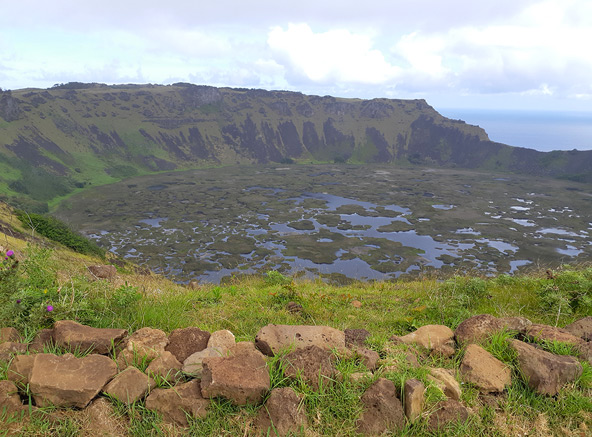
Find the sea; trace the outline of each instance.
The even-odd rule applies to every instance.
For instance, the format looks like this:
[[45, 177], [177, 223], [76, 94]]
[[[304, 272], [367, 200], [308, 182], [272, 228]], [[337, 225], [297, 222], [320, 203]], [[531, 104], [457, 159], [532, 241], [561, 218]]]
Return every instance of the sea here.
[[564, 150], [592, 150], [592, 112], [558, 111], [534, 111], [467, 109], [443, 109], [437, 108], [438, 112], [449, 118], [462, 120], [469, 124], [480, 126], [488, 133], [490, 140], [508, 145], [529, 148], [541, 151]]

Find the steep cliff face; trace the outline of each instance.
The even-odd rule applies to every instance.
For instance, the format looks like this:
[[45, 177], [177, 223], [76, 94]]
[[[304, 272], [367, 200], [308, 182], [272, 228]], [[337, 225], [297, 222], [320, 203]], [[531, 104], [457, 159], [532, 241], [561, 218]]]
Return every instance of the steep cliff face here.
[[[108, 86], [100, 84], [71, 83], [46, 90], [31, 89], [0, 93], [0, 191], [26, 199], [45, 202], [76, 187], [107, 182], [140, 173], [198, 166], [299, 161], [304, 162], [384, 162], [528, 171], [556, 176], [568, 173], [591, 179], [592, 157], [582, 152], [572, 156], [566, 153], [550, 160], [537, 152], [514, 152], [514, 148], [490, 142], [481, 128], [443, 117], [423, 100], [401, 100], [383, 99], [365, 100], [310, 96], [293, 92], [219, 88], [181, 83], [169, 86], [143, 85]], [[49, 180], [61, 187], [55, 194], [48, 188]]]

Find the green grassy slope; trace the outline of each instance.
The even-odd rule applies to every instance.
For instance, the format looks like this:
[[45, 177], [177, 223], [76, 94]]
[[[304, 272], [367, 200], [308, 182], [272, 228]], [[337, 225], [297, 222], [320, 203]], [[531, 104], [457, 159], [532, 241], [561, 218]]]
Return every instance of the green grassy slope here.
[[46, 90], [28, 89], [0, 93], [0, 190], [10, 201], [31, 209], [43, 210], [63, 196], [91, 185], [110, 183], [133, 175], [205, 166], [292, 161], [303, 162], [386, 162], [402, 165], [422, 164], [526, 172], [535, 174], [568, 177], [584, 181], [592, 180], [592, 152], [555, 152], [549, 154], [492, 143], [481, 128], [443, 117], [423, 100], [402, 100], [382, 99], [366, 100], [311, 96], [289, 92], [221, 88], [183, 84], [167, 86], [145, 85], [107, 85], [71, 83]]

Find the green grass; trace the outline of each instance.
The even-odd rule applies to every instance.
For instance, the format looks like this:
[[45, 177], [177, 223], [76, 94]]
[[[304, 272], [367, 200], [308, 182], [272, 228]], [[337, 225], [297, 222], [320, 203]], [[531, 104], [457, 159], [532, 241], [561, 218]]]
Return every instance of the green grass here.
[[[359, 399], [369, 385], [380, 376], [390, 379], [400, 392], [406, 379], [417, 378], [426, 385], [426, 412], [432, 411], [444, 396], [427, 377], [430, 367], [457, 369], [463, 354], [462, 349], [450, 358], [419, 356], [419, 368], [404, 362], [405, 353], [414, 349], [407, 345], [395, 345], [388, 339], [393, 335], [403, 335], [423, 325], [445, 323], [452, 327], [468, 316], [484, 313], [500, 316], [524, 316], [536, 323], [555, 324], [558, 315], [547, 310], [544, 289], [550, 284], [543, 271], [526, 275], [489, 277], [453, 276], [444, 280], [432, 275], [413, 280], [386, 282], [355, 282], [343, 287], [328, 284], [321, 280], [298, 280], [273, 271], [261, 276], [234, 278], [222, 285], [203, 284], [193, 291], [156, 275], [140, 276], [133, 273], [133, 265], [124, 265], [118, 269], [118, 282], [95, 281], [86, 274], [86, 265], [100, 260], [74, 253], [63, 248], [42, 248], [12, 239], [11, 243], [21, 260], [17, 268], [0, 282], [0, 326], [15, 326], [30, 339], [39, 329], [52, 326], [56, 320], [69, 319], [93, 326], [123, 328], [132, 331], [148, 326], [169, 332], [177, 328], [195, 326], [210, 331], [229, 328], [239, 340], [252, 341], [259, 329], [269, 323], [328, 325], [338, 329], [366, 328], [371, 334], [366, 344], [380, 354], [383, 366], [366, 380], [352, 382], [348, 375], [367, 370], [354, 358], [335, 357], [340, 376], [314, 391], [301, 379], [289, 379], [284, 376], [281, 354], [268, 361], [272, 387], [291, 387], [302, 396], [312, 434], [353, 436], [361, 409]], [[592, 427], [592, 367], [584, 362], [581, 378], [562, 389], [555, 399], [534, 393], [519, 376], [515, 353], [506, 343], [515, 333], [499, 332], [483, 342], [483, 347], [513, 369], [513, 383], [500, 398], [498, 409], [486, 405], [474, 387], [463, 385], [462, 401], [476, 413], [467, 424], [455, 425], [438, 435], [513, 435], [521, 428], [540, 431], [544, 428], [554, 435], [563, 430], [575, 431], [582, 422]], [[214, 399], [205, 419], [192, 419], [186, 435], [242, 435], [250, 429], [260, 406], [237, 407], [222, 399]], [[156, 413], [147, 410], [142, 401], [127, 407], [111, 399], [115, 420], [123, 421], [130, 435], [171, 435], [171, 430]], [[22, 435], [79, 435], [87, 426], [74, 414], [64, 410], [55, 421], [41, 415], [25, 423], [4, 421], [3, 425], [18, 426]], [[584, 286], [592, 275], [592, 266], [565, 266], [555, 272], [555, 284], [576, 284], [578, 298], [587, 297]], [[565, 325], [587, 315], [585, 306], [575, 305], [560, 318]], [[429, 435], [424, 418], [405, 427], [401, 435]], [[573, 354], [573, 348], [559, 343], [545, 343], [544, 348], [556, 354]], [[301, 313], [289, 313], [287, 305], [292, 300], [303, 306]], [[139, 361], [134, 364], [143, 371], [149, 363]], [[0, 364], [0, 378], [6, 376], [6, 367]], [[351, 305], [354, 299], [363, 303], [359, 309]], [[158, 384], [165, 389], [170, 386], [161, 378]], [[86, 351], [72, 351], [81, 357]], [[64, 353], [53, 348], [47, 352]]]

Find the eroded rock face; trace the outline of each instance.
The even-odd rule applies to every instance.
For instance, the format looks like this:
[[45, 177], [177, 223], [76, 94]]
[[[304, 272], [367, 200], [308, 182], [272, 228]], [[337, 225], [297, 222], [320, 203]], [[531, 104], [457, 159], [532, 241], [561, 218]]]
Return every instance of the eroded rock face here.
[[286, 436], [291, 433], [296, 434], [306, 428], [308, 424], [304, 408], [302, 404], [303, 395], [298, 394], [291, 388], [285, 387], [272, 390], [270, 395], [264, 406], [259, 411], [255, 423], [258, 435], [269, 435]]
[[248, 403], [255, 404], [261, 401], [266, 393], [270, 388], [270, 378], [264, 357], [260, 352], [246, 350], [239, 354], [222, 357], [211, 357], [203, 359], [203, 365], [201, 385], [202, 395], [207, 398], [219, 396], [225, 397], [238, 405], [244, 405]]
[[552, 396], [556, 394], [563, 385], [576, 379], [582, 374], [582, 367], [576, 358], [569, 356], [559, 356], [536, 348], [518, 340], [509, 339], [510, 346], [518, 353], [519, 369], [524, 376], [529, 386], [538, 393]]
[[388, 431], [392, 432], [396, 432], [402, 429], [405, 424], [405, 417], [401, 403], [397, 396], [397, 391], [393, 382], [384, 378], [380, 378], [370, 387], [366, 391], [361, 399], [364, 409], [362, 414], [357, 423], [357, 430], [360, 434], [367, 435], [380, 435]]
[[182, 363], [191, 355], [206, 348], [210, 337], [210, 333], [195, 327], [191, 327], [187, 328], [174, 330], [169, 336], [169, 343], [165, 348], [165, 350], [170, 352], [175, 356], [178, 361]]
[[107, 354], [127, 336], [127, 330], [121, 329], [114, 329], [96, 328], [80, 324], [74, 321], [68, 320], [54, 322], [53, 339], [56, 344], [61, 347], [79, 350], [80, 352], [90, 351], [97, 354]]
[[122, 372], [118, 374], [115, 378], [104, 387], [103, 392], [112, 396], [124, 403], [131, 404], [145, 397], [149, 391], [155, 387], [156, 385], [155, 381], [135, 367], [130, 366]]
[[464, 381], [471, 383], [477, 386], [480, 391], [487, 393], [498, 392], [502, 391], [511, 384], [511, 372], [510, 368], [481, 347], [475, 344], [471, 344], [467, 348], [460, 367], [460, 373]]
[[284, 372], [285, 376], [292, 378], [300, 377], [315, 390], [319, 389], [320, 383], [324, 386], [329, 385], [336, 372], [335, 368], [332, 361], [332, 352], [314, 345], [305, 348], [297, 349], [284, 357]]
[[114, 361], [104, 356], [94, 354], [81, 358], [77, 358], [71, 354], [60, 356], [49, 354], [40, 354], [35, 356], [30, 379], [30, 388], [37, 405], [41, 407], [52, 405], [60, 407], [71, 407], [84, 408], [103, 388], [107, 383], [117, 372], [117, 367]]
[[592, 341], [592, 316], [588, 316], [573, 323], [568, 325], [564, 329], [569, 333], [586, 341]]
[[208, 414], [206, 410], [209, 404], [209, 400], [203, 398], [201, 394], [200, 384], [200, 380], [193, 380], [187, 383], [178, 385], [170, 389], [154, 389], [146, 399], [146, 408], [157, 411], [162, 416], [164, 421], [186, 427], [188, 426], [187, 415], [198, 418], [203, 418]]
[[321, 348], [330, 350], [335, 348], [339, 351], [345, 351], [345, 336], [344, 332], [330, 327], [324, 326], [288, 325], [276, 325], [270, 324], [261, 329], [256, 336], [255, 345], [266, 355], [271, 356], [283, 349], [287, 349], [291, 347], [302, 348], [314, 345]]

